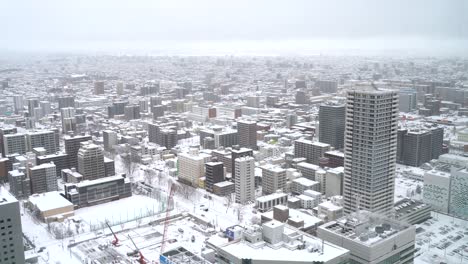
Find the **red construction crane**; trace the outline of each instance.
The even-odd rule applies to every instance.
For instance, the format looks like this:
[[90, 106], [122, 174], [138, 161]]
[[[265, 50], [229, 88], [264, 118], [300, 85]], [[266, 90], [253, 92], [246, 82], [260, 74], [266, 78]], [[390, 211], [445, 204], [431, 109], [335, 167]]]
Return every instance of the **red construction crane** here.
[[114, 237], [114, 241], [113, 239], [112, 244], [114, 246], [119, 246], [119, 240], [116, 235], [113, 231], [109, 224], [108, 223], [107, 221], [106, 224], [108, 228], [109, 228]]
[[146, 262], [144, 257], [142, 253], [141, 252], [141, 251], [136, 245], [133, 240], [130, 236], [130, 235], [128, 236], [129, 238], [130, 239], [139, 255], [139, 259], [138, 260], [140, 264], [145, 264], [148, 262]]
[[161, 250], [160, 252], [161, 254], [164, 253], [165, 243], [166, 243], [168, 226], [169, 226], [168, 221], [169, 223], [170, 205], [172, 199], [173, 201], [173, 196], [176, 190], [176, 183], [172, 183], [170, 187], [169, 193], [167, 201], [166, 211], [166, 215], [164, 221], [164, 229], [161, 246]]

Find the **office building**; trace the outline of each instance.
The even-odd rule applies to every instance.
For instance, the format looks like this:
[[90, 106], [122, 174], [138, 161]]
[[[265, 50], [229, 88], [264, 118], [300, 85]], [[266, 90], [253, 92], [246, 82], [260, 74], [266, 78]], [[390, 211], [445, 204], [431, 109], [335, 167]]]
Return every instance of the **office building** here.
[[15, 169], [8, 172], [8, 181], [10, 189], [10, 193], [12, 193], [17, 199], [21, 199], [28, 198], [31, 194], [31, 189], [30, 180], [24, 172], [16, 169]]
[[[347, 91], [346, 127], [345, 138], [345, 162], [344, 187], [345, 213], [355, 212], [358, 207], [369, 211], [389, 213], [393, 209], [394, 199], [394, 187], [397, 141], [398, 117], [398, 94], [394, 91], [388, 91], [380, 90], [375, 87], [361, 87]], [[362, 122], [365, 118], [366, 122]]]
[[124, 111], [125, 119], [128, 120], [140, 119], [141, 115], [140, 114], [140, 109], [139, 105], [127, 105], [126, 107], [125, 105]]
[[468, 219], [468, 169], [466, 168], [461, 168], [463, 169], [452, 167], [451, 172], [450, 197], [450, 201], [449, 210], [450, 214], [464, 219]]
[[70, 168], [69, 163], [69, 158], [68, 154], [64, 153], [56, 152], [58, 153], [53, 154], [37, 156], [36, 159], [36, 164], [39, 165], [53, 162], [56, 167], [56, 174], [57, 176], [61, 175], [61, 170], [64, 169]]
[[0, 152], [3, 154], [4, 158], [7, 154], [5, 153], [4, 142], [4, 135], [12, 134], [16, 134], [17, 132], [17, 128], [15, 127], [1, 127], [0, 130]]
[[84, 180], [93, 180], [105, 177], [105, 173], [104, 158], [102, 149], [97, 145], [91, 143], [83, 142], [79, 150], [77, 155], [78, 163], [78, 172], [82, 174]]
[[301, 157], [306, 158], [307, 162], [310, 163], [317, 165], [319, 164], [319, 159], [324, 156], [325, 152], [329, 151], [330, 149], [330, 145], [325, 143], [318, 142], [314, 142], [310, 140], [303, 139], [299, 139], [299, 140], [294, 141], [294, 157], [297, 158]]
[[5, 264], [20, 264], [25, 263], [24, 247], [23, 242], [23, 234], [20, 213], [20, 206], [18, 201], [2, 187], [0, 187], [0, 226], [1, 230], [0, 235], [0, 258], [1, 256], [0, 263]]
[[246, 156], [248, 157], [243, 157], [235, 159], [235, 168], [234, 166], [235, 174], [235, 203], [246, 204], [247, 202], [251, 202], [255, 200], [255, 162], [253, 157]]
[[416, 90], [412, 89], [401, 89], [399, 92], [399, 111], [402, 112], [408, 113], [413, 111], [417, 109], [417, 94]]
[[44, 164], [39, 165], [29, 168], [29, 176], [31, 183], [31, 194], [38, 194], [46, 192], [57, 191], [58, 189], [56, 170], [56, 166], [52, 163]]
[[260, 96], [248, 96], [247, 99], [247, 104], [245, 104], [249, 107], [258, 108], [260, 108]]
[[205, 189], [209, 192], [213, 192], [213, 185], [220, 182], [224, 181], [224, 166], [222, 162], [212, 161], [211, 162], [207, 162], [205, 165]]
[[350, 263], [361, 264], [388, 263], [397, 264], [409, 264], [414, 262], [415, 244], [415, 227], [411, 225], [377, 215], [374, 215], [367, 211], [361, 211], [357, 214], [353, 213], [351, 217], [345, 216], [335, 221], [331, 221], [319, 227], [317, 231], [318, 238], [337, 245], [350, 251]]
[[65, 136], [64, 139], [65, 151], [68, 155], [69, 159], [69, 164], [70, 168], [78, 168], [78, 152], [81, 146], [81, 142], [86, 142], [92, 140], [92, 137], [88, 135], [72, 135], [68, 136]]
[[200, 142], [203, 142], [205, 137], [210, 137], [214, 139], [215, 148], [222, 147], [231, 147], [235, 145], [238, 145], [238, 134], [236, 130], [228, 129], [224, 129], [226, 128], [215, 126], [217, 127], [213, 127], [210, 129], [203, 129], [199, 131]]
[[46, 150], [46, 154], [52, 154], [56, 153], [59, 149], [57, 147], [56, 139], [56, 135], [54, 131], [33, 131], [35, 132], [31, 132], [27, 133], [27, 136], [28, 150], [32, 150], [36, 148], [42, 147]]
[[74, 96], [62, 96], [57, 99], [58, 103], [58, 107], [59, 109], [66, 108], [74, 108], [75, 106], [75, 100]]
[[443, 142], [443, 127], [433, 127], [430, 128], [399, 129], [397, 135], [397, 162], [405, 165], [418, 167], [425, 163], [437, 158], [442, 154]]
[[336, 196], [337, 195], [342, 196], [343, 194], [344, 171], [344, 167], [337, 167], [335, 168], [327, 169], [324, 179], [321, 184], [321, 189], [324, 190], [325, 195], [328, 197]]
[[16, 114], [23, 112], [24, 110], [25, 103], [24, 102], [24, 96], [22, 95], [15, 95], [13, 96], [14, 106], [14, 110]]
[[171, 149], [177, 145], [178, 139], [177, 130], [173, 129], [162, 129], [160, 133], [161, 137], [161, 140], [159, 145], [166, 147], [166, 149]]
[[27, 99], [27, 103], [29, 116], [34, 117], [35, 115], [35, 109], [39, 107], [39, 99], [37, 98], [29, 98], [31, 99]]
[[[211, 247], [216, 249], [216, 263], [225, 264], [229, 264], [233, 263], [240, 264], [246, 263], [293, 264], [317, 263], [324, 264], [337, 264], [348, 263], [349, 257], [349, 251], [341, 247], [319, 239], [318, 238], [300, 231], [276, 220], [272, 220], [262, 224], [261, 226], [251, 226], [244, 228], [237, 226], [231, 227], [226, 230], [226, 234], [227, 238], [219, 239], [213, 237], [207, 240], [207, 244]], [[290, 218], [287, 222], [292, 222], [297, 219]], [[261, 249], [257, 247], [262, 245]]]
[[114, 160], [104, 157], [104, 171], [105, 177], [112, 176], [116, 175], [115, 170], [115, 164]]
[[210, 157], [209, 155], [203, 153], [199, 153], [198, 149], [194, 148], [190, 148], [189, 153], [183, 153], [178, 155], [178, 180], [183, 183], [189, 185], [196, 187], [198, 187], [200, 178], [205, 177], [205, 162], [208, 162]]
[[298, 90], [295, 95], [295, 103], [303, 105], [308, 104], [310, 103], [310, 99], [308, 94], [307, 92], [302, 90]]
[[17, 133], [15, 134], [7, 134], [3, 136], [3, 138], [4, 156], [14, 154], [24, 154], [27, 152], [28, 148], [26, 139], [26, 135], [22, 133]]
[[108, 117], [111, 118], [112, 118], [117, 115], [124, 115], [125, 113], [125, 108], [128, 104], [128, 102], [126, 101], [115, 101], [110, 107], [109, 105], [107, 109], [108, 111]]
[[285, 189], [286, 185], [286, 170], [281, 168], [281, 167], [269, 164], [261, 167], [262, 171], [262, 191], [264, 195], [275, 193], [279, 190], [286, 191]]
[[432, 170], [425, 173], [424, 178], [424, 184], [423, 201], [428, 204], [436, 211], [444, 213], [449, 213], [450, 191], [450, 173], [439, 171]]
[[[288, 196], [286, 193], [280, 192], [276, 192], [271, 194], [262, 196], [256, 199], [256, 208], [261, 212], [265, 212], [270, 210], [274, 207], [280, 205], [286, 205], [288, 202]], [[284, 222], [286, 221], [281, 221]]]
[[9, 166], [11, 163], [9, 159], [7, 158], [0, 157], [0, 183], [3, 183], [8, 181], [8, 173], [10, 170]]
[[327, 93], [337, 93], [338, 83], [337, 81], [327, 80], [318, 80], [315, 82], [315, 86], [322, 92]]
[[[236, 177], [235, 174], [235, 161], [237, 158], [251, 156], [249, 157], [253, 157], [253, 150], [251, 149], [245, 148], [241, 148], [237, 145], [235, 146], [233, 146], [230, 153], [231, 154], [230, 161], [231, 162], [230, 166], [228, 166], [224, 165], [227, 167], [227, 171], [232, 173], [232, 174], [234, 181]], [[223, 157], [218, 157], [219, 160], [223, 162], [225, 162], [224, 161]]]
[[117, 175], [94, 180], [84, 181], [77, 183], [69, 183], [64, 185], [65, 192], [64, 197], [68, 200], [77, 208], [80, 208], [108, 202], [132, 196], [131, 183], [124, 175]]
[[103, 136], [103, 141], [104, 149], [107, 151], [112, 151], [114, 150], [113, 147], [118, 144], [118, 139], [117, 132], [110, 130], [105, 130], [102, 132]]
[[413, 200], [408, 198], [405, 198], [395, 203], [395, 219], [399, 221], [413, 225], [420, 224], [431, 218], [431, 210], [432, 212], [431, 206], [422, 202]]
[[301, 172], [302, 176], [310, 180], [315, 181], [316, 179], [316, 172], [320, 170], [321, 169], [320, 166], [305, 162], [299, 162], [301, 163], [296, 163], [298, 164], [294, 167], [300, 172]]
[[156, 105], [151, 107], [151, 112], [153, 115], [153, 119], [158, 119], [156, 118], [160, 117], [164, 116], [165, 112], [165, 107], [161, 105]]
[[344, 146], [345, 117], [345, 105], [329, 104], [324, 104], [320, 105], [319, 112], [319, 141], [323, 143], [327, 143], [336, 149], [342, 149]]
[[96, 95], [100, 95], [104, 94], [105, 90], [104, 92], [104, 81], [95, 81], [94, 84], [94, 94]]
[[61, 115], [62, 128], [62, 132], [63, 134], [67, 134], [70, 132], [76, 132], [77, 130], [77, 122], [75, 114], [75, 108], [69, 107], [65, 107], [60, 109]]
[[249, 148], [255, 150], [257, 149], [257, 125], [255, 121], [238, 120], [237, 124], [238, 134], [239, 139], [238, 139], [240, 147], [244, 147]]

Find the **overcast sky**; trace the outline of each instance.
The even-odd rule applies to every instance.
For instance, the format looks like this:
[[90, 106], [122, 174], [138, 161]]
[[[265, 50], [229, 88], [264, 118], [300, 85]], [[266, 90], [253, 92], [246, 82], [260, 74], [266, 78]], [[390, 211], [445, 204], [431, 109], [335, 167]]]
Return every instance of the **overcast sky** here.
[[[454, 47], [468, 40], [468, 1], [462, 0], [281, 0], [129, 0], [0, 0], [0, 7], [0, 49], [64, 48], [89, 47], [119, 47], [119, 42], [126, 46], [142, 46], [158, 43], [229, 42], [239, 41], [248, 42], [281, 42], [292, 41], [296, 42], [316, 40], [327, 41], [321, 45], [341, 46], [333, 42], [353, 42], [369, 39], [398, 41], [403, 47], [407, 39], [418, 39], [430, 46], [432, 41], [436, 43], [449, 43]], [[421, 44], [408, 44], [416, 47]]]

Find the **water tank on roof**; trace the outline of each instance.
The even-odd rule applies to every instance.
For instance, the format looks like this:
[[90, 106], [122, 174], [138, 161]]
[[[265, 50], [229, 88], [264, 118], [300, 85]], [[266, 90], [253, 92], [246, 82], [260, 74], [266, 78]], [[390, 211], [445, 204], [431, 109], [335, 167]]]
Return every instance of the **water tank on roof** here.
[[382, 234], [384, 230], [382, 226], [376, 226], [375, 228], [375, 232], [378, 234]]
[[361, 242], [362, 241], [367, 241], [369, 238], [368, 234], [361, 234], [359, 238]]
[[383, 223], [385, 224], [382, 224], [382, 226], [385, 231], [387, 231], [391, 229], [391, 225], [387, 223]]

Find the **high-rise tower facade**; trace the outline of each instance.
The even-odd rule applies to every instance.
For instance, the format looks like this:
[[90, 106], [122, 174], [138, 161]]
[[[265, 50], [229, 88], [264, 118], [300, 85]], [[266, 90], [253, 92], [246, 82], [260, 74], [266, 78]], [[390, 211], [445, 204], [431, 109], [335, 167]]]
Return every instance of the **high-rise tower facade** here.
[[358, 209], [364, 209], [375, 212], [389, 213], [393, 209], [394, 195], [394, 183], [397, 145], [398, 113], [398, 92], [392, 91], [380, 90], [374, 87], [360, 87], [347, 92], [345, 143], [345, 158], [344, 163], [345, 167], [344, 188], [345, 212], [349, 213]]

